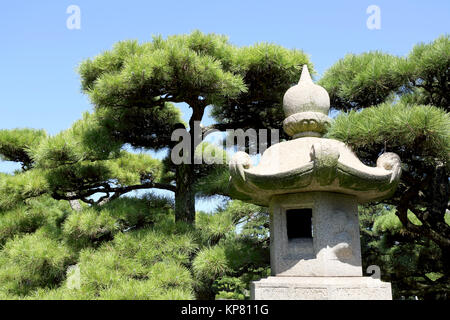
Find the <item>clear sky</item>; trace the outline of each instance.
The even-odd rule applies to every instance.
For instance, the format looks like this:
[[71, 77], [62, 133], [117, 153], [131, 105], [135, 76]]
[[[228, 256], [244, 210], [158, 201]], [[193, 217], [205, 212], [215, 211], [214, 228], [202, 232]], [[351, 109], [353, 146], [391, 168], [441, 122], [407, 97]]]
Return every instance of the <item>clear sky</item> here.
[[[327, 68], [347, 53], [357, 53], [373, 50], [381, 50], [393, 54], [406, 55], [417, 42], [429, 42], [441, 35], [450, 32], [450, 0], [417, 1], [395, 0], [286, 1], [248, 0], [229, 0], [225, 1], [205, 0], [176, 1], [172, 0], [157, 1], [131, 0], [124, 1], [104, 0], [51, 0], [32, 1], [17, 0], [2, 2], [0, 13], [0, 37], [1, 41], [0, 62], [0, 128], [32, 127], [46, 129], [51, 135], [69, 127], [83, 112], [92, 108], [87, 98], [81, 92], [76, 67], [83, 60], [111, 48], [116, 41], [127, 39], [136, 39], [142, 42], [150, 40], [152, 35], [159, 34], [164, 36], [189, 32], [196, 29], [228, 35], [231, 42], [237, 45], [250, 45], [256, 42], [272, 42], [290, 48], [302, 49], [309, 54], [318, 73], [315, 78], [319, 78]], [[369, 30], [365, 23], [371, 14], [365, 12], [371, 4], [380, 8], [381, 25], [379, 30]], [[81, 29], [67, 29], [66, 22], [70, 15], [66, 11], [70, 5], [77, 5], [81, 12]], [[15, 167], [9, 163], [0, 162], [0, 171], [7, 172]], [[189, 116], [189, 110], [182, 108], [185, 114]]]

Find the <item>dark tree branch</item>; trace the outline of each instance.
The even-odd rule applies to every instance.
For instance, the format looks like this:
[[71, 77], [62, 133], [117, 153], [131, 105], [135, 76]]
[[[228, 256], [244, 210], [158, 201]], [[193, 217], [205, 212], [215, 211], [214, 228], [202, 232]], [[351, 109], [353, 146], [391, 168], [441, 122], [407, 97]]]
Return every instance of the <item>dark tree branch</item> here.
[[[413, 236], [418, 236], [423, 235], [432, 240], [441, 247], [445, 247], [450, 248], [450, 239], [449, 239], [438, 233], [429, 226], [423, 218], [422, 213], [413, 208], [410, 204], [414, 198], [418, 196], [419, 186], [413, 186], [407, 189], [407, 190], [401, 198], [398, 206], [396, 214], [400, 220], [404, 228]], [[421, 218], [422, 225], [420, 226], [414, 224], [408, 219], [407, 214], [408, 210], [415, 211], [419, 214], [418, 218]]]
[[217, 124], [213, 124], [202, 128], [202, 134], [203, 134], [210, 130], [226, 131], [228, 129], [236, 129], [236, 127], [231, 124], [219, 123]]
[[[142, 184], [136, 185], [113, 187], [108, 184], [104, 184], [100, 187], [95, 188], [78, 192], [72, 192], [62, 195], [55, 191], [52, 196], [58, 200], [80, 200], [87, 203], [91, 204], [95, 204], [104, 203], [111, 200], [119, 197], [119, 196], [134, 190], [154, 188], [162, 189], [171, 191], [175, 192], [176, 187], [172, 185], [168, 184], [159, 183], [151, 182], [147, 182]], [[97, 193], [105, 193], [106, 195], [101, 197], [96, 201], [87, 198], [90, 196]], [[114, 193], [114, 195], [110, 197], [110, 193]]]

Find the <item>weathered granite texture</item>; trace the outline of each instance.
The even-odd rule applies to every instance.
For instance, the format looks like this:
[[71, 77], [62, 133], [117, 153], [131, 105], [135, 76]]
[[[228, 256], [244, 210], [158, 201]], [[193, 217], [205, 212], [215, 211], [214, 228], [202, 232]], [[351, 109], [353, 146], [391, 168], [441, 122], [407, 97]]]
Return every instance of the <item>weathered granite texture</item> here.
[[326, 90], [322, 87], [313, 83], [306, 65], [304, 65], [302, 71], [300, 79], [298, 84], [288, 89], [283, 98], [283, 108], [286, 118], [294, 114], [305, 112], [314, 112], [321, 113], [327, 116], [330, 108], [330, 99]]
[[[271, 239], [271, 267], [272, 275], [289, 276], [362, 276], [360, 246], [359, 227], [357, 211], [357, 203], [355, 197], [334, 193], [322, 192], [283, 195], [273, 197], [270, 205], [271, 219], [270, 229]], [[313, 238], [298, 238], [289, 240], [287, 236], [286, 211], [295, 208], [312, 208], [312, 216]]]
[[270, 277], [251, 284], [251, 298], [254, 300], [392, 300], [391, 284], [369, 277]]
[[232, 158], [229, 165], [232, 182], [241, 199], [261, 205], [268, 206], [272, 196], [279, 194], [320, 191], [336, 192], [355, 196], [359, 203], [387, 198], [396, 190], [401, 174], [401, 164], [400, 159], [395, 153], [385, 153], [378, 158], [376, 167], [370, 167], [363, 164], [348, 146], [338, 140], [320, 138], [326, 131], [327, 127], [331, 120], [327, 116], [330, 105], [329, 96], [325, 89], [313, 83], [305, 64], [299, 83], [288, 90], [284, 96], [283, 107], [287, 117], [284, 122], [284, 130], [295, 139], [276, 144], [267, 149], [262, 156], [259, 164], [253, 167], [249, 155], [244, 152], [237, 152]]
[[249, 155], [243, 152], [237, 152], [230, 161], [230, 168], [231, 180], [237, 190], [243, 194], [243, 200], [268, 207], [271, 196], [279, 194], [320, 191], [326, 191], [354, 195], [359, 203], [382, 199], [390, 196], [395, 190], [399, 182], [401, 170], [399, 157], [392, 153], [386, 153], [380, 156], [377, 162], [377, 167], [371, 167], [364, 165], [344, 143], [336, 140], [313, 137], [303, 137], [273, 145], [264, 152], [258, 165], [253, 168]]

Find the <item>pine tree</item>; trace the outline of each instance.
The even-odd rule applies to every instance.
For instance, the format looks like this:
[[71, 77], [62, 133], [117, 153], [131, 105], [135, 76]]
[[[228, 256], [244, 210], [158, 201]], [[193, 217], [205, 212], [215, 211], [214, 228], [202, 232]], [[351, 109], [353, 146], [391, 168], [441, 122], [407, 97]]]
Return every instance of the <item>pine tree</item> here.
[[[422, 236], [412, 236], [404, 231], [402, 224], [395, 213], [395, 207], [384, 204], [361, 206], [359, 212], [361, 228], [361, 236], [363, 263], [363, 271], [372, 264], [380, 267], [381, 277], [383, 281], [391, 282], [392, 286], [394, 299], [429, 299], [433, 300], [440, 299], [447, 299], [450, 288], [448, 282], [440, 280], [446, 272], [445, 267], [442, 262], [440, 248], [431, 240]], [[409, 211], [408, 217], [414, 224], [420, 226], [421, 222]], [[446, 215], [446, 221], [450, 224], [450, 215]]]
[[[190, 148], [185, 155], [189, 161], [166, 168], [174, 172], [176, 220], [193, 222], [195, 217], [195, 185], [198, 169], [194, 162], [196, 148], [194, 126], [195, 122], [203, 119], [206, 107], [212, 106], [212, 113], [219, 122], [215, 125], [203, 128], [203, 133], [213, 128], [221, 130], [237, 128], [270, 128], [273, 123], [277, 123], [277, 129], [282, 121], [280, 103], [282, 96], [288, 87], [297, 81], [300, 65], [307, 64], [312, 67], [304, 53], [297, 50], [289, 50], [276, 45], [263, 43], [247, 47], [237, 47], [231, 44], [225, 36], [206, 34], [196, 31], [188, 35], [177, 35], [166, 38], [154, 37], [152, 41], [140, 44], [135, 41], [126, 41], [117, 43], [114, 48], [82, 63], [79, 69], [82, 81], [82, 89], [89, 96], [97, 111], [103, 110], [103, 125], [110, 130], [115, 138], [134, 147], [155, 150], [167, 147], [170, 151], [176, 142], [171, 141], [171, 133], [178, 128], [186, 128], [191, 144]], [[176, 110], [171, 103], [187, 103], [193, 112], [187, 124], [182, 123]]]
[[[450, 273], [450, 226], [447, 219], [450, 192], [449, 183], [450, 126], [449, 101], [450, 37], [445, 35], [428, 44], [417, 44], [407, 57], [399, 57], [377, 52], [371, 52], [358, 55], [347, 55], [328, 70], [319, 82], [329, 91], [333, 108], [349, 112], [340, 114], [335, 120], [328, 132], [328, 136], [348, 143], [365, 163], [373, 165], [379, 154], [386, 151], [398, 153], [402, 161], [402, 177], [398, 188], [394, 196], [385, 203], [395, 206], [395, 214], [401, 223], [404, 240], [408, 243], [419, 238], [424, 242], [430, 241], [441, 250], [439, 258], [443, 265], [443, 275], [432, 284], [436, 286], [442, 284], [448, 286]], [[411, 216], [419, 223], [413, 223]]]
[[[132, 153], [122, 150], [122, 144], [114, 140], [107, 129], [100, 125], [99, 115], [85, 113], [82, 119], [75, 122], [72, 127], [53, 136], [49, 136], [42, 130], [21, 129], [7, 130], [0, 131], [0, 152], [3, 158], [21, 163], [22, 169], [12, 174], [5, 174], [0, 181], [0, 209], [9, 209], [29, 199], [46, 194], [57, 200], [69, 200], [73, 206], [75, 201], [81, 200], [89, 204], [102, 204], [134, 190], [154, 188], [156, 187], [173, 191], [176, 189], [166, 181], [171, 179], [164, 173], [163, 164], [160, 160], [154, 159], [149, 155]], [[94, 194], [102, 195], [96, 200], [91, 199]]]

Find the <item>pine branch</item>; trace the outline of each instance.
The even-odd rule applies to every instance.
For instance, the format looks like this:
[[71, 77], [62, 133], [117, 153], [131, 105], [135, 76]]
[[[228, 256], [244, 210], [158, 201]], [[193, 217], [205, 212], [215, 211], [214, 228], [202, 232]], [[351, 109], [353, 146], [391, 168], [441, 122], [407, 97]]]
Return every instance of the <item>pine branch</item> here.
[[[168, 184], [158, 183], [152, 182], [149, 182], [137, 185], [114, 187], [107, 184], [103, 184], [102, 187], [92, 189], [79, 192], [72, 192], [62, 195], [56, 192], [52, 195], [54, 199], [61, 200], [80, 200], [86, 203], [91, 204], [98, 204], [107, 202], [119, 197], [120, 196], [134, 190], [155, 188], [167, 190], [175, 192], [176, 187], [172, 185]], [[96, 201], [87, 198], [96, 193], [106, 193], [106, 195], [101, 197]], [[110, 196], [110, 193], [114, 193], [114, 195]]]

